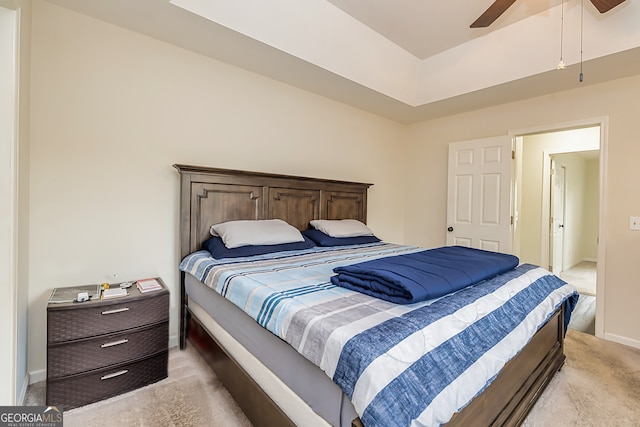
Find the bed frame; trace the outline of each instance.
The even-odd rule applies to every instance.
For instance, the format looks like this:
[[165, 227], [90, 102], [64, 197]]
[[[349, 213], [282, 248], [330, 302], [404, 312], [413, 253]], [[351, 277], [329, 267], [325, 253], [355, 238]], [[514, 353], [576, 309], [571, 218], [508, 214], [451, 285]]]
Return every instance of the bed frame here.
[[[301, 230], [306, 230], [311, 219], [333, 219], [354, 218], [366, 223], [367, 191], [371, 184], [182, 165], [173, 165], [179, 171], [181, 180], [180, 209], [180, 250], [181, 258], [201, 248], [201, 243], [208, 238], [210, 225], [231, 220], [281, 218]], [[562, 309], [556, 312], [517, 356], [508, 363], [490, 386], [461, 411], [455, 414], [447, 426], [516, 426], [521, 424], [532, 406], [551, 379], [564, 363], [564, 314]], [[203, 355], [254, 426], [293, 426], [294, 424], [202, 325], [201, 321], [189, 311], [185, 283], [185, 274], [181, 273], [180, 338], [180, 348], [185, 349], [188, 339]], [[362, 426], [359, 419], [354, 419], [351, 426]]]

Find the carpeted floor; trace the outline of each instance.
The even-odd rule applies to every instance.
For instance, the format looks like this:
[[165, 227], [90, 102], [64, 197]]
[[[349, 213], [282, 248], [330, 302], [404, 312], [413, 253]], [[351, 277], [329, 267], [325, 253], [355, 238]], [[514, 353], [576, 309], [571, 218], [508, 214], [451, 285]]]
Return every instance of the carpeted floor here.
[[579, 301], [572, 314], [570, 323], [568, 327], [571, 329], [595, 335], [596, 293], [597, 264], [594, 262], [582, 261], [570, 269], [560, 273], [559, 277], [575, 286], [580, 294]]
[[575, 286], [580, 294], [595, 296], [596, 294], [597, 266], [596, 262], [582, 261], [571, 268], [560, 273], [559, 277]]
[[[526, 427], [557, 426], [594, 427], [630, 427], [640, 425], [640, 350], [626, 346], [602, 340], [588, 334], [570, 330], [565, 341], [566, 364], [553, 380], [523, 424]], [[69, 411], [64, 412], [64, 427], [83, 426], [119, 427], [138, 426], [171, 426], [182, 427], [227, 426], [250, 427], [250, 423], [199, 355], [190, 346], [185, 352], [175, 348], [170, 351], [169, 364], [169, 378], [154, 384], [126, 394]], [[44, 383], [39, 383], [30, 387], [26, 404], [44, 405]]]
[[565, 343], [565, 352], [567, 359], [564, 366], [551, 382], [523, 424], [524, 427], [555, 426], [595, 427], [640, 427], [640, 349], [630, 347], [602, 340], [592, 335], [569, 330]]
[[568, 329], [588, 333], [595, 336], [596, 297], [595, 296], [580, 294], [578, 302], [572, 313], [571, 320], [568, 326]]

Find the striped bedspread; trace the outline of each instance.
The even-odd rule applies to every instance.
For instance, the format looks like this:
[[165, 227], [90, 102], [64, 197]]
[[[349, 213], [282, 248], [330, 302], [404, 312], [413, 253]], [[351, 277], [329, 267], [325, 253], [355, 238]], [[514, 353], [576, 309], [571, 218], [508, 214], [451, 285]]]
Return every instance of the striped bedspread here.
[[365, 426], [433, 426], [445, 423], [488, 385], [506, 363], [518, 353], [559, 306], [564, 303], [571, 309], [578, 297], [574, 288], [542, 268], [526, 264], [502, 275], [437, 299], [404, 305], [396, 304], [333, 285], [330, 280], [334, 268], [377, 258], [419, 251], [425, 249], [383, 243], [335, 248], [315, 248], [302, 251], [216, 261], [204, 250], [185, 257], [180, 267], [234, 303], [265, 328], [284, 340], [321, 369], [338, 384], [350, 399]]

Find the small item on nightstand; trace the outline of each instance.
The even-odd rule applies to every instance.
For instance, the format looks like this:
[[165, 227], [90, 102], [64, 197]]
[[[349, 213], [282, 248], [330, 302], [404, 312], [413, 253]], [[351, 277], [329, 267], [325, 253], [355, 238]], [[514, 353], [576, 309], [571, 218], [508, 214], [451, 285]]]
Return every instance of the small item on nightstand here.
[[89, 301], [90, 298], [88, 292], [79, 292], [77, 295], [76, 302], [84, 302]]
[[133, 281], [129, 281], [127, 282], [123, 282], [119, 284], [120, 288], [125, 288], [123, 289], [130, 288], [133, 284], [134, 283]]
[[103, 290], [102, 297], [104, 299], [114, 298], [121, 297], [129, 295], [128, 294], [127, 290], [123, 288], [118, 287], [116, 288], [111, 288]]
[[55, 288], [52, 292], [48, 301], [48, 303], [64, 303], [79, 302], [78, 299], [79, 294], [84, 293], [88, 294], [87, 300], [96, 299], [100, 297], [101, 288], [100, 285], [86, 285], [82, 286], [61, 288]]
[[140, 292], [143, 293], [149, 292], [162, 289], [162, 287], [158, 281], [154, 278], [149, 278], [151, 279], [142, 279], [137, 281], [137, 286]]

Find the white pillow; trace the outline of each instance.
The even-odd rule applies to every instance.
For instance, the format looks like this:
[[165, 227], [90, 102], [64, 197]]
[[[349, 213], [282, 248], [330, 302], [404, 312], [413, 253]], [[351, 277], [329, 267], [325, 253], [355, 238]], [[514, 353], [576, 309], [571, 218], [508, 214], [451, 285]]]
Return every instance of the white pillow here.
[[228, 249], [251, 245], [272, 245], [305, 241], [299, 230], [282, 220], [276, 219], [272, 220], [243, 220], [233, 221], [212, 225], [210, 229], [211, 235], [220, 237]]
[[310, 221], [310, 225], [314, 228], [332, 237], [347, 237], [370, 236], [374, 235], [373, 231], [360, 221], [353, 219], [346, 219], [342, 220], [314, 220]]

